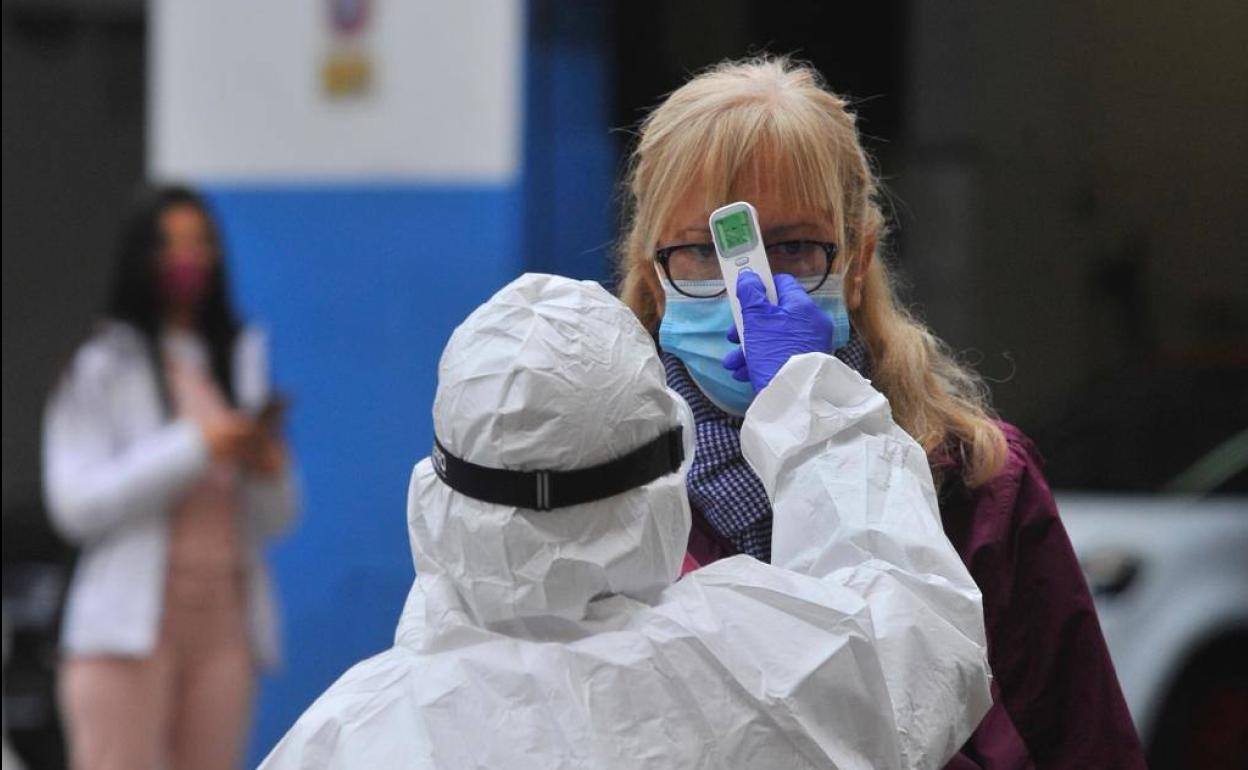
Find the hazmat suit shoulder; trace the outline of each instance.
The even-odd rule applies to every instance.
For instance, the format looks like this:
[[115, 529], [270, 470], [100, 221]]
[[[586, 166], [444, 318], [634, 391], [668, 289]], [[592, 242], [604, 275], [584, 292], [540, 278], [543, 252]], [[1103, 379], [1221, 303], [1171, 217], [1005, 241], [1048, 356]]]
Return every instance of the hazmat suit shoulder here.
[[557, 510], [537, 511], [477, 501], [446, 486], [428, 459], [418, 464], [410, 478], [408, 522], [417, 574], [390, 650], [351, 669], [314, 704], [270, 755], [263, 767], [578, 768], [938, 768], [966, 740], [991, 701], [979, 593], [940, 528], [931, 478], [922, 449], [893, 423], [886, 401], [866, 381], [831, 357], [811, 354], [791, 360], [749, 408], [742, 433], [743, 449], [774, 501], [776, 533], [771, 565], [743, 556], [715, 562], [676, 582], [691, 522], [683, 477], [692, 458], [693, 422], [688, 406], [668, 388], [652, 342], [626, 308], [597, 287], [547, 276], [524, 276], [500, 292], [456, 330], [442, 358], [434, 418], [438, 438], [450, 453], [486, 467], [519, 470], [587, 468], [616, 459], [675, 426], [682, 426], [686, 459], [680, 470], [614, 496]]

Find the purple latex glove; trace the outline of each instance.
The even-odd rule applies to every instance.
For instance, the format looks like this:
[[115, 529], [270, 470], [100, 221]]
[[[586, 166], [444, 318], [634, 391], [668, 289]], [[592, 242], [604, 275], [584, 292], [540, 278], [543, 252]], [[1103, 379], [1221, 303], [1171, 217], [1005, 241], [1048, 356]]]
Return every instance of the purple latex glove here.
[[[745, 350], [739, 346], [723, 357], [722, 363], [738, 381], [750, 381], [756, 393], [761, 392], [790, 357], [809, 352], [829, 352], [833, 336], [833, 322], [815, 303], [796, 279], [787, 274], [775, 274], [778, 305], [770, 304], [762, 280], [752, 270], [738, 274], [737, 295], [741, 305], [743, 326], [749, 349], [747, 362]], [[735, 326], [726, 335], [731, 342], [740, 343]]]

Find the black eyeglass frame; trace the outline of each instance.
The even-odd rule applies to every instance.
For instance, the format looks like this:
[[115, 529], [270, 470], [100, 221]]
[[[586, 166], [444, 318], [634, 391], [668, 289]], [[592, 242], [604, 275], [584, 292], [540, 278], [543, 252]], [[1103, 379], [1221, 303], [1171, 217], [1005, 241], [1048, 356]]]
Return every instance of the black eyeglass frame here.
[[[709, 248], [714, 254], [715, 250], [714, 244], [704, 243], [682, 243], [655, 250], [655, 258], [661, 267], [667, 280], [678, 293], [696, 299], [713, 299], [727, 294], [727, 287], [712, 295], [696, 295], [687, 293], [680, 288], [679, 284], [670, 274], [669, 261], [672, 253], [682, 248]], [[824, 284], [831, 273], [834, 261], [839, 252], [839, 246], [834, 242], [825, 242], [807, 239], [799, 239], [779, 242], [774, 244], [764, 244], [764, 248], [783, 246], [793, 244], [813, 244], [823, 249], [826, 259], [824, 272], [819, 281], [815, 286], [806, 290], [808, 294], [815, 292]]]

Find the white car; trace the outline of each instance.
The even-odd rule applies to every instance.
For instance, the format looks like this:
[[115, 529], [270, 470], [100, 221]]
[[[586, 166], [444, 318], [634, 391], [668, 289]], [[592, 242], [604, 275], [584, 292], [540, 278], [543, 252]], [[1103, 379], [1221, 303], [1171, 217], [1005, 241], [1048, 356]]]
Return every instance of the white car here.
[[1058, 506], [1097, 603], [1100, 621], [1125, 697], [1154, 770], [1170, 768], [1243, 768], [1248, 766], [1248, 495], [1242, 494], [1244, 474], [1248, 473], [1248, 430], [1234, 436], [1156, 496], [1058, 493]]

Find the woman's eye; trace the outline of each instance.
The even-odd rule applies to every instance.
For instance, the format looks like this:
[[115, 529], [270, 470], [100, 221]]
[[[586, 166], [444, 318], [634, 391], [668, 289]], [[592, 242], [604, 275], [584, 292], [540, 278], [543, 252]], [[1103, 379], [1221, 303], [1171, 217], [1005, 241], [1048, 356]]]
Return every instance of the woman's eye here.
[[795, 241], [777, 244], [774, 248], [779, 251], [780, 255], [787, 257], [802, 257], [808, 250], [807, 242]]
[[692, 244], [684, 247], [680, 250], [689, 258], [698, 261], [713, 261], [716, 257], [714, 246], [710, 244]]

